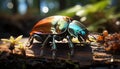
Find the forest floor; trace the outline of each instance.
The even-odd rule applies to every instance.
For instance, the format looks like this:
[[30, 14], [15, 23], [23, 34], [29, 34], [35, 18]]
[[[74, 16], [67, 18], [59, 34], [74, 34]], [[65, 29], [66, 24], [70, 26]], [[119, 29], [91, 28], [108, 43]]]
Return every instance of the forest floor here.
[[[70, 50], [68, 46], [68, 43], [58, 43], [56, 44], [57, 48], [56, 55], [56, 59], [52, 59], [52, 57], [51, 44], [47, 44], [45, 47], [44, 52], [44, 56], [40, 57], [40, 53], [41, 49], [40, 50], [41, 43], [36, 43], [38, 42], [34, 43], [32, 47], [31, 48], [27, 48], [26, 47], [25, 52], [27, 54], [23, 55], [22, 56], [19, 49], [15, 49], [13, 54], [12, 52], [11, 54], [11, 50], [9, 49], [7, 44], [0, 44], [0, 69], [9, 69], [7, 68], [16, 69], [27, 69], [31, 68], [40, 69], [71, 69], [83, 69], [88, 68], [86, 69], [93, 68], [101, 68], [105, 69], [112, 68], [119, 69], [120, 67], [120, 55], [115, 55], [113, 56], [112, 54], [108, 53], [104, 50], [102, 46], [100, 47], [93, 46], [89, 45], [81, 46], [81, 44], [74, 43], [74, 56], [70, 57], [69, 54]], [[23, 38], [22, 41], [23, 42], [27, 41], [28, 40], [27, 38]]]

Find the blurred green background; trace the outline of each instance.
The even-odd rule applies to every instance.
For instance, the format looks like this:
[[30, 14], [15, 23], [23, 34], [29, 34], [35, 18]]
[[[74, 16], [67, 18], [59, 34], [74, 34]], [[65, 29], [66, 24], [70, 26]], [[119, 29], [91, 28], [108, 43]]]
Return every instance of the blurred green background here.
[[29, 33], [36, 22], [39, 21], [39, 20], [52, 15], [65, 15], [71, 17], [76, 20], [78, 20], [85, 25], [87, 29], [91, 32], [96, 32], [100, 33], [104, 30], [108, 30], [111, 33], [120, 32], [120, 0], [0, 0], [0, 38], [8, 37], [12, 35], [12, 36], [16, 36], [23, 35], [24, 37], [28, 37], [29, 35]]

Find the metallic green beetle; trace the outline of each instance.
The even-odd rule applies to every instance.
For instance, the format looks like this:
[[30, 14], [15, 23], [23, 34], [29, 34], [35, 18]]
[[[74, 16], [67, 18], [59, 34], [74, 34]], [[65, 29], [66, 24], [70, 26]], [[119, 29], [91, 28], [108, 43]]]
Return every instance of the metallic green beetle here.
[[70, 54], [73, 55], [74, 53], [74, 46], [71, 40], [72, 37], [76, 37], [80, 40], [78, 41], [85, 41], [87, 39], [88, 31], [85, 26], [78, 21], [76, 20], [71, 20], [73, 19], [67, 16], [51, 16], [49, 17], [48, 17], [39, 21], [33, 28], [31, 32], [30, 31], [30, 36], [28, 41], [27, 46], [31, 46], [33, 44], [34, 40], [35, 39], [42, 42], [41, 51], [41, 56], [43, 55], [44, 51], [44, 49], [43, 49], [46, 43], [50, 42], [51, 40], [52, 44], [52, 48], [53, 54], [52, 52], [52, 57], [55, 58], [55, 54], [56, 50], [57, 49], [55, 40], [60, 40], [64, 38], [67, 38], [69, 46], [70, 50], [71, 48]]

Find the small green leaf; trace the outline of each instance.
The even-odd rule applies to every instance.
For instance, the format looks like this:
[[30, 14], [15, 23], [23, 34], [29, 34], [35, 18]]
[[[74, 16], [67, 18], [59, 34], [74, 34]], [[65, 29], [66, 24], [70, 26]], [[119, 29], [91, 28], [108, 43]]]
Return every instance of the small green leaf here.
[[16, 41], [20, 41], [22, 39], [23, 35], [18, 36], [15, 40]]
[[0, 40], [4, 43], [6, 43], [9, 42], [7, 43], [12, 42], [10, 40], [6, 39], [2, 39]]

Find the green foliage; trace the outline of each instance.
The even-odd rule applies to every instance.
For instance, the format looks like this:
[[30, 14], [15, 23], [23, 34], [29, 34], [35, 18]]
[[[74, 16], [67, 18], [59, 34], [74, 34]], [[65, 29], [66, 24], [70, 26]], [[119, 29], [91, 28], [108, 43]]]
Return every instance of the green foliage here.
[[[93, 13], [101, 11], [103, 11], [106, 7], [107, 6], [109, 5], [109, 1], [107, 0], [106, 0], [93, 4], [89, 4], [85, 6], [80, 10], [77, 12], [77, 15], [81, 17], [82, 16], [86, 16]], [[81, 11], [85, 11], [81, 13], [80, 14]]]
[[78, 5], [74, 6], [68, 9], [58, 12], [57, 15], [61, 15], [70, 16], [71, 17], [75, 15], [76, 13], [77, 12], [82, 9], [82, 6]]
[[[71, 17], [75, 15], [76, 13], [78, 17], [79, 15], [80, 17], [83, 16], [87, 15], [91, 13], [92, 13], [103, 10], [109, 3], [109, 1], [107, 0], [105, 0], [94, 4], [90, 4], [83, 6], [77, 5], [68, 9], [62, 11], [57, 13], [57, 14], [62, 15], [64, 15], [71, 16]], [[81, 12], [83, 13], [79, 13], [80, 12]], [[84, 11], [85, 12], [83, 12], [83, 11]]]
[[[87, 23], [87, 27], [89, 31], [98, 31], [98, 29], [104, 29], [102, 30], [106, 29], [106, 26], [103, 26], [107, 23], [108, 24], [112, 23], [110, 24], [114, 24], [112, 21], [118, 18], [119, 16], [120, 18], [120, 14], [115, 14], [115, 10], [116, 8], [115, 7], [111, 7], [109, 6], [111, 2], [111, 0], [103, 0], [92, 4], [88, 4], [84, 6], [78, 6], [78, 5], [68, 9], [60, 12], [59, 14], [62, 15], [66, 15], [71, 17], [75, 16], [79, 16], [80, 18], [81, 22], [85, 23], [86, 25]], [[83, 20], [81, 20], [82, 18], [86, 18]], [[112, 20], [111, 22], [109, 21]]]

